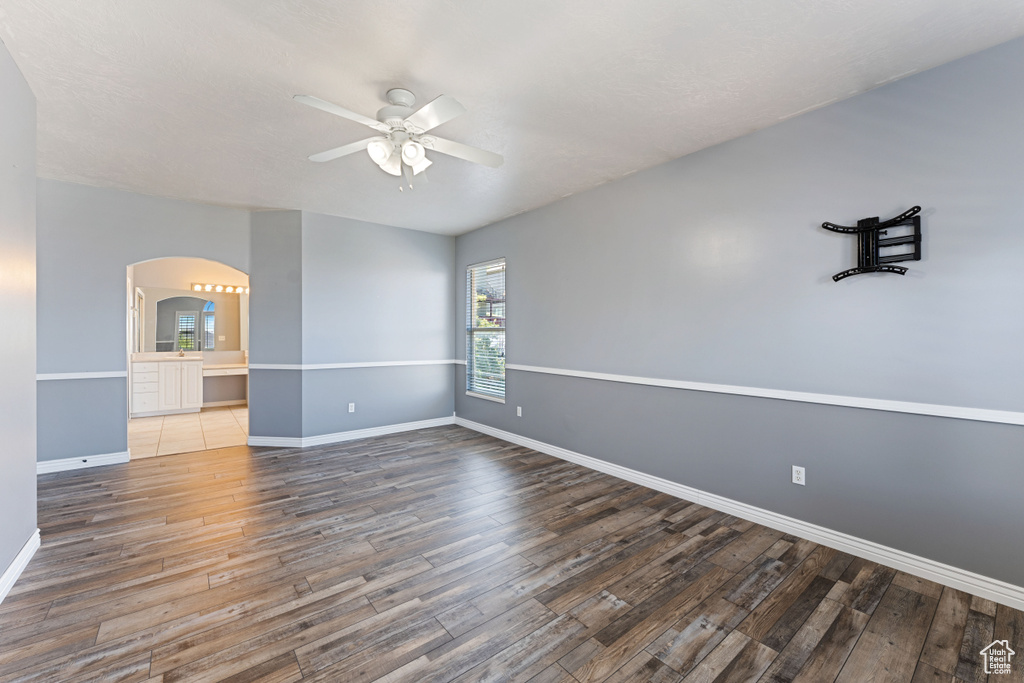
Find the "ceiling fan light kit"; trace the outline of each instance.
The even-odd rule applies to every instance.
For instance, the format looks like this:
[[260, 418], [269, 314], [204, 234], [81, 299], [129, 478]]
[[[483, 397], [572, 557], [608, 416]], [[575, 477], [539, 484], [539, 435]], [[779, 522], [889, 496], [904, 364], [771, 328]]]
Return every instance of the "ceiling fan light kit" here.
[[401, 155], [391, 154], [387, 160], [379, 165], [383, 170], [391, 175], [397, 176], [401, 176], [402, 170], [402, 164], [400, 156]]
[[394, 151], [394, 146], [392, 142], [386, 138], [382, 138], [371, 141], [367, 148], [369, 155], [373, 161], [379, 165], [383, 165], [392, 155]]
[[503, 156], [425, 133], [453, 119], [466, 111], [465, 107], [452, 97], [441, 95], [414, 112], [415, 97], [412, 92], [401, 88], [387, 90], [388, 105], [378, 110], [376, 121], [310, 95], [295, 95], [294, 99], [306, 105], [367, 126], [383, 134], [312, 155], [308, 159], [318, 162], [330, 161], [365, 149], [371, 159], [387, 174], [404, 178], [410, 189], [412, 176], [418, 175], [433, 163], [426, 155], [427, 149], [443, 154], [496, 168], [503, 163]]
[[425, 154], [423, 146], [415, 141], [409, 140], [402, 145], [402, 151], [403, 161], [410, 166], [415, 166], [424, 160]]

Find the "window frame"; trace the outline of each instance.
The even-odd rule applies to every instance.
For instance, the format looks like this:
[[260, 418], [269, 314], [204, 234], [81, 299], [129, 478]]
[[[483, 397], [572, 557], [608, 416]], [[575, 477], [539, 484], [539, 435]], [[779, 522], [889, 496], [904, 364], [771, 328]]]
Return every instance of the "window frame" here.
[[507, 335], [507, 298], [502, 302], [503, 306], [502, 327], [475, 327], [472, 323], [476, 320], [475, 303], [475, 282], [474, 271], [501, 264], [504, 278], [507, 274], [507, 260], [504, 256], [485, 261], [468, 265], [466, 269], [466, 322], [466, 395], [502, 404], [506, 403], [507, 385], [507, 368], [503, 366], [502, 371], [502, 392], [500, 396], [475, 390], [473, 382], [475, 361], [474, 336], [478, 333], [488, 333], [492, 334], [497, 331], [501, 331], [503, 355], [504, 358], [505, 339]]
[[[201, 338], [199, 327], [201, 319], [199, 311], [179, 311], [175, 311], [174, 346], [174, 351], [198, 351]], [[181, 327], [181, 322], [182, 318], [190, 318], [193, 324], [192, 331], [192, 347], [183, 349], [180, 344], [183, 331]]]
[[201, 346], [203, 351], [210, 351], [215, 350], [216, 344], [216, 320], [214, 312], [203, 311], [202, 345]]

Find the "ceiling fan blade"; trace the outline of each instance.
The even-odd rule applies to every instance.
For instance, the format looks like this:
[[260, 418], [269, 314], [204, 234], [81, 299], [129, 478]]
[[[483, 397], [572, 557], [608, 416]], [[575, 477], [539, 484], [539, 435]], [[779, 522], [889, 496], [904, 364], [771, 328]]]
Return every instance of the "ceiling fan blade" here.
[[324, 162], [329, 161], [357, 152], [365, 150], [372, 141], [385, 139], [381, 137], [372, 137], [309, 156], [309, 160], [316, 162]]
[[376, 120], [351, 111], [334, 104], [309, 95], [295, 95], [292, 99], [304, 104], [352, 121], [362, 124], [382, 132], [387, 132], [391, 129], [386, 125]]
[[485, 165], [494, 168], [501, 166], [504, 158], [498, 154], [434, 136], [423, 136], [417, 140], [425, 147], [432, 150], [468, 161]]
[[424, 106], [405, 119], [405, 123], [416, 133], [423, 133], [443, 124], [466, 112], [466, 108], [454, 98], [446, 95], [441, 95]]

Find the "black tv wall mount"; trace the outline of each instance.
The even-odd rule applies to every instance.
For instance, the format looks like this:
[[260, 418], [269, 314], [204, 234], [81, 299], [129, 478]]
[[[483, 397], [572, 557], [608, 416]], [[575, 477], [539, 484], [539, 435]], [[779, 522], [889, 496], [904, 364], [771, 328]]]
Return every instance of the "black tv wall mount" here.
[[[853, 275], [874, 272], [888, 272], [903, 275], [908, 271], [906, 267], [890, 265], [897, 262], [921, 259], [921, 229], [920, 206], [915, 206], [905, 212], [884, 222], [880, 222], [878, 216], [859, 220], [856, 227], [843, 226], [827, 222], [822, 223], [822, 227], [831, 231], [843, 233], [855, 233], [858, 237], [858, 266], [833, 275], [833, 280], [837, 281]], [[899, 226], [912, 226], [912, 232], [894, 237], [880, 238], [888, 234], [886, 229]], [[891, 253], [892, 248], [905, 245], [913, 245], [912, 251], [900, 250], [895, 253]]]

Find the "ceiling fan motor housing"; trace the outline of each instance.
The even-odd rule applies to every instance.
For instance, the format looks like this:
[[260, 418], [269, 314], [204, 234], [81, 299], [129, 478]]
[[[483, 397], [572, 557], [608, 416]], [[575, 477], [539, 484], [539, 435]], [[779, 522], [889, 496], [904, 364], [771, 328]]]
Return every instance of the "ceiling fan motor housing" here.
[[413, 108], [401, 105], [390, 105], [382, 108], [377, 112], [376, 119], [393, 128], [397, 127], [401, 127], [404, 120], [413, 113]]

